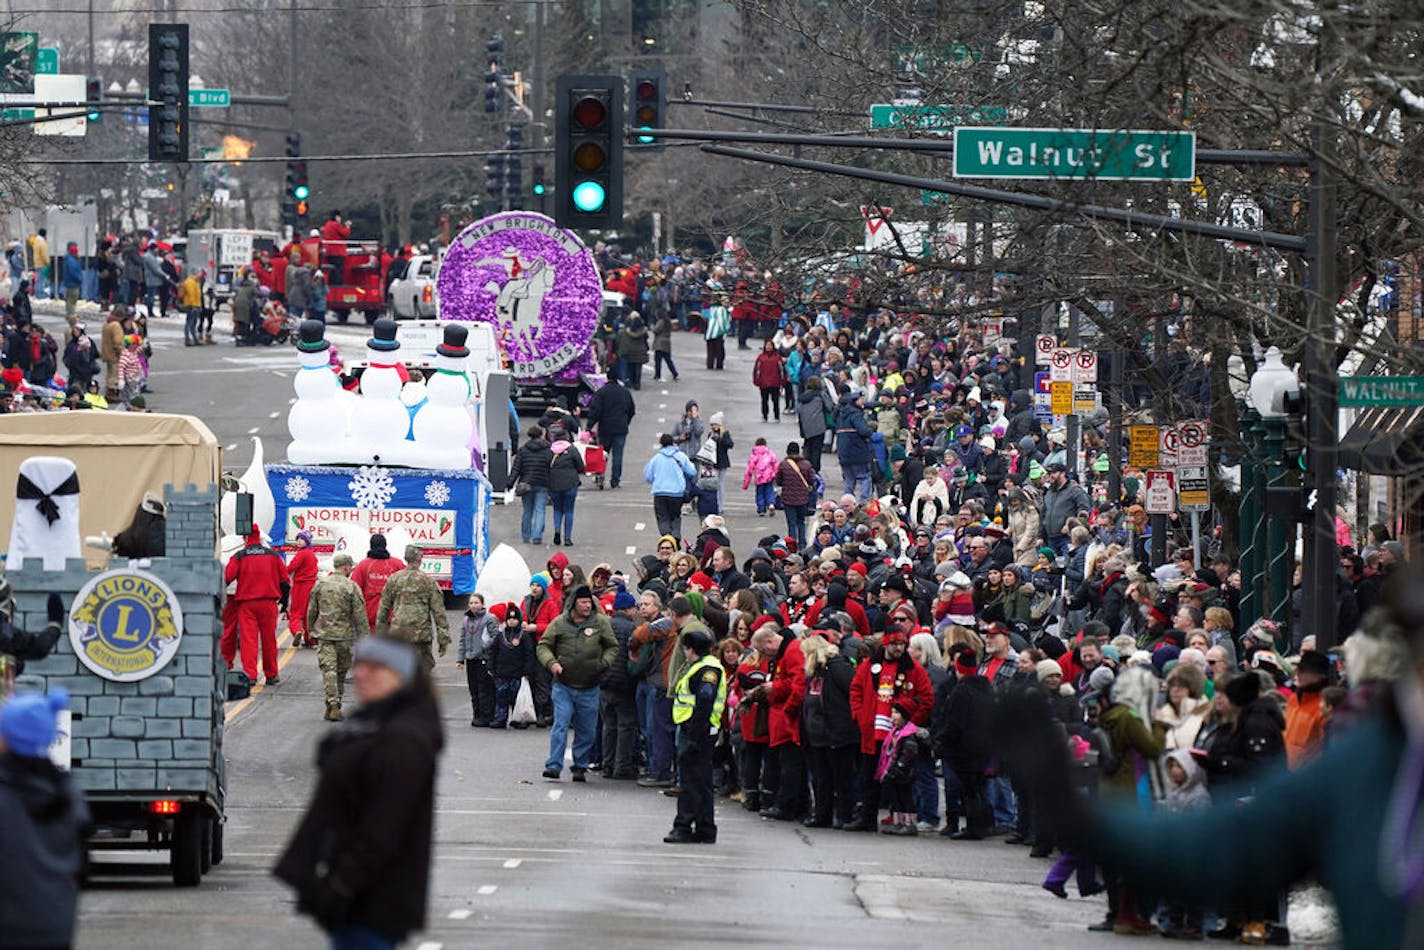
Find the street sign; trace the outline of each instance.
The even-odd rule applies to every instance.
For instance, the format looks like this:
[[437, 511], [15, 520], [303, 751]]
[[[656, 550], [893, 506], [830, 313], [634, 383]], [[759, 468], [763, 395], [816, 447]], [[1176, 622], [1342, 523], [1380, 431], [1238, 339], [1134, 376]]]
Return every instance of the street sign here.
[[36, 74], [55, 75], [60, 73], [59, 47], [38, 47], [34, 69]]
[[1207, 465], [1210, 439], [1210, 420], [1202, 419], [1178, 423], [1174, 426], [1177, 463], [1178, 467], [1195, 467]]
[[958, 69], [969, 68], [981, 61], [984, 51], [956, 43], [947, 46], [927, 47], [907, 45], [894, 47], [894, 67], [897, 75], [910, 75], [915, 73], [936, 74], [946, 69]]
[[1344, 407], [1393, 406], [1410, 406], [1424, 404], [1424, 376], [1359, 376], [1340, 378], [1339, 383], [1339, 406]]
[[12, 107], [8, 108], [0, 109], [0, 120], [6, 121], [29, 120], [34, 118], [35, 110], [32, 108], [18, 108]]
[[1145, 473], [1145, 500], [1144, 507], [1147, 514], [1169, 514], [1176, 509], [1176, 495], [1173, 472], [1163, 470], [1150, 470]]
[[1195, 174], [1195, 133], [1164, 131], [970, 127], [963, 126], [954, 128], [953, 176], [963, 178], [1061, 179], [1192, 181]]
[[1180, 508], [1185, 511], [1209, 511], [1211, 507], [1208, 468], [1204, 466], [1185, 466], [1177, 469], [1178, 503]]
[[905, 129], [947, 135], [955, 126], [972, 125], [1001, 124], [1007, 120], [1007, 107], [1000, 106], [927, 105], [921, 104], [902, 105], [887, 103], [877, 103], [870, 106], [870, 129]]
[[1079, 349], [1074, 355], [1074, 383], [1096, 383], [1098, 379], [1098, 355], [1096, 351], [1087, 349]]
[[1050, 386], [1050, 410], [1053, 415], [1071, 415], [1073, 411], [1073, 383], [1069, 381], [1051, 381]]
[[1094, 412], [1098, 407], [1098, 393], [1091, 385], [1075, 383], [1073, 390], [1073, 414], [1080, 415]]
[[1047, 422], [1051, 420], [1053, 413], [1051, 412], [1050, 375], [1046, 372], [1035, 373], [1033, 399], [1035, 417], [1041, 422]]
[[990, 347], [998, 343], [1003, 338], [1003, 326], [1004, 322], [1002, 318], [985, 318], [981, 323], [982, 344], [986, 347]]
[[1035, 365], [1049, 366], [1052, 353], [1057, 347], [1056, 337], [1050, 335], [1038, 335], [1036, 339], [1035, 358]]
[[223, 88], [190, 88], [188, 92], [190, 107], [203, 108], [227, 108], [231, 106], [231, 94], [229, 89]]
[[1157, 467], [1159, 454], [1159, 427], [1148, 425], [1131, 425], [1129, 429], [1129, 467], [1145, 470]]
[[1059, 348], [1053, 351], [1049, 356], [1050, 376], [1053, 381], [1059, 381], [1072, 382], [1074, 378], [1075, 350]]
[[[83, 102], [86, 94], [86, 76], [78, 74], [36, 74], [35, 81], [36, 102]], [[71, 116], [67, 118], [36, 122], [31, 126], [35, 135], [81, 137], [85, 135], [87, 124], [85, 113], [72, 108], [46, 109], [36, 109], [36, 115], [40, 117], [57, 114]]]

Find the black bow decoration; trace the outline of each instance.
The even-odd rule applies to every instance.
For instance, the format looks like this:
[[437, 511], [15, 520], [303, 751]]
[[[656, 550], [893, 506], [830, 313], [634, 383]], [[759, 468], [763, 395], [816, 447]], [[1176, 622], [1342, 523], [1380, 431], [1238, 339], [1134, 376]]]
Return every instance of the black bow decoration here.
[[37, 507], [51, 525], [60, 518], [58, 506], [51, 496], [56, 495], [73, 495], [79, 493], [79, 483], [76, 471], [50, 493], [45, 493], [24, 474], [19, 474], [16, 492], [18, 500], [33, 500], [37, 502]]

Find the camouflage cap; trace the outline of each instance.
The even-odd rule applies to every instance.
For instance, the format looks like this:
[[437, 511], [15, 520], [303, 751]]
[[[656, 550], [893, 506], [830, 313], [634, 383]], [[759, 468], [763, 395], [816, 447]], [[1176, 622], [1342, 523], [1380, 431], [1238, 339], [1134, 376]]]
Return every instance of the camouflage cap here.
[[341, 553], [335, 555], [332, 560], [332, 567], [335, 569], [354, 566], [354, 561], [350, 554]]
[[406, 562], [418, 562], [423, 556], [423, 548], [418, 545], [410, 544], [405, 547], [404, 555]]

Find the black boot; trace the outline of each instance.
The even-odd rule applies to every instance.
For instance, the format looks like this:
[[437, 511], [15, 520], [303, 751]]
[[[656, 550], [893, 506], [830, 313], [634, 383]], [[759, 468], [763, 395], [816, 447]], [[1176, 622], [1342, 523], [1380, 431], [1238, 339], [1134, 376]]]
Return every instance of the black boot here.
[[761, 797], [759, 791], [745, 791], [742, 804], [743, 808], [754, 813], [759, 812], [761, 807]]

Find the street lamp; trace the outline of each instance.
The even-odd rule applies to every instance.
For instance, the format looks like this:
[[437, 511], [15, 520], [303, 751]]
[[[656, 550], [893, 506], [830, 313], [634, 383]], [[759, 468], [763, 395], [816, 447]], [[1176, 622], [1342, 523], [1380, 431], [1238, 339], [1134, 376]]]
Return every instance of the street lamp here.
[[[1284, 444], [1287, 418], [1286, 402], [1288, 395], [1299, 392], [1299, 380], [1295, 371], [1284, 364], [1279, 348], [1271, 345], [1249, 383], [1250, 400], [1260, 419], [1260, 424], [1251, 428], [1260, 450], [1255, 468], [1255, 511], [1251, 512], [1254, 524], [1245, 527], [1255, 540], [1251, 564], [1243, 564], [1243, 582], [1248, 569], [1252, 572], [1253, 588], [1260, 593], [1262, 574], [1266, 582], [1264, 603], [1257, 602], [1258, 616], [1266, 616], [1283, 625], [1289, 618], [1290, 574], [1294, 549], [1294, 521], [1270, 513], [1268, 500], [1273, 494], [1279, 497], [1285, 486]], [[1265, 529], [1264, 544], [1260, 543], [1259, 527], [1263, 521]]]

